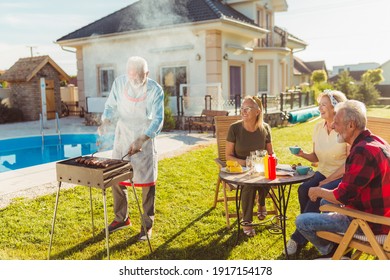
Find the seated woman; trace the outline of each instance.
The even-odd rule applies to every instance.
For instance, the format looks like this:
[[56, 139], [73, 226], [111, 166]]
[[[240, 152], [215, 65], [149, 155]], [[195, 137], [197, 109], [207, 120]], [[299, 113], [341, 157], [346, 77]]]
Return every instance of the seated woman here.
[[[273, 150], [271, 140], [271, 130], [268, 124], [263, 122], [263, 108], [261, 100], [255, 96], [246, 96], [242, 104], [241, 109], [242, 120], [233, 123], [229, 128], [226, 145], [226, 159], [236, 161], [242, 166], [246, 166], [246, 157], [249, 156], [251, 151], [260, 150], [266, 150], [269, 155], [273, 154]], [[259, 219], [264, 219], [266, 214], [265, 199], [266, 195], [268, 194], [269, 188], [263, 188], [243, 187], [242, 190], [241, 200], [244, 226], [243, 227], [244, 232], [247, 236], [252, 237], [256, 234], [251, 224], [252, 222], [254, 202], [257, 190], [259, 193], [259, 208], [258, 215]]]
[[[344, 173], [344, 166], [345, 160], [349, 152], [349, 146], [345, 143], [339, 143], [337, 139], [337, 135], [332, 126], [333, 121], [335, 114], [334, 108], [336, 104], [347, 100], [346, 96], [340, 91], [326, 90], [319, 95], [318, 99], [320, 115], [323, 120], [315, 125], [312, 139], [313, 141], [313, 152], [307, 153], [302, 150], [296, 155], [305, 159], [311, 162], [318, 162], [318, 167], [313, 178], [299, 186], [298, 191], [298, 195], [301, 213], [312, 212], [319, 212], [320, 199], [313, 202], [309, 199], [308, 193], [310, 188], [318, 186], [328, 189], [333, 189], [338, 186]], [[287, 252], [289, 255], [297, 253], [301, 248], [305, 246], [308, 242], [298, 230], [295, 230], [287, 244]], [[286, 254], [285, 249], [282, 254]]]

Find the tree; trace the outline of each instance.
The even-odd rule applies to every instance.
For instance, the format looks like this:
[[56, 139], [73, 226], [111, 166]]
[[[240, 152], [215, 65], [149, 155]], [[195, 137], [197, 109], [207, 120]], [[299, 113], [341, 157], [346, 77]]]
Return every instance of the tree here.
[[317, 100], [317, 98], [320, 92], [322, 92], [326, 89], [330, 89], [331, 87], [332, 86], [327, 83], [327, 72], [324, 70], [314, 70], [311, 76], [311, 80], [313, 84], [311, 88], [313, 92], [314, 96], [314, 99]]
[[362, 80], [365, 79], [371, 83], [375, 85], [376, 85], [384, 81], [383, 72], [383, 70], [379, 68], [378, 69], [374, 69], [368, 70], [362, 75]]
[[354, 99], [361, 100], [361, 95], [359, 95], [358, 90], [357, 82], [350, 76], [349, 71], [344, 71], [339, 74], [339, 78], [335, 84], [335, 88], [340, 91], [344, 93], [348, 99]]
[[327, 74], [325, 70], [316, 70], [312, 72], [311, 79], [314, 84], [315, 83], [319, 84], [327, 81]]
[[375, 86], [375, 82], [372, 81], [378, 81], [378, 77], [374, 77], [377, 75], [371, 76], [371, 73], [367, 73], [368, 71], [366, 73], [362, 75], [362, 82], [359, 86], [359, 92], [361, 96], [361, 99], [358, 99], [361, 101], [367, 105], [367, 106], [371, 105], [375, 105], [380, 95], [378, 91]]

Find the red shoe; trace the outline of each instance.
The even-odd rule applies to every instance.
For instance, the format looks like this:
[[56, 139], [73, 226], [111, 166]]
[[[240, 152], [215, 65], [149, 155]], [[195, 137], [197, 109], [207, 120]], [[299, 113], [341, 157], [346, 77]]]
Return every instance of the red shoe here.
[[116, 221], [114, 220], [108, 227], [109, 234], [110, 233], [112, 233], [118, 230], [131, 226], [131, 222], [129, 217], [127, 217], [125, 221], [121, 222]]

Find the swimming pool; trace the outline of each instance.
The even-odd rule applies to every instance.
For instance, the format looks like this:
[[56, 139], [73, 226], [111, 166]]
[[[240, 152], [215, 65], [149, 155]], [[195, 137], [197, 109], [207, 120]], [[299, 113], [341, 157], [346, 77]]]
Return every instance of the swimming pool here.
[[42, 164], [93, 153], [98, 150], [96, 143], [98, 136], [95, 134], [65, 134], [60, 136], [56, 135], [52, 135], [44, 136], [44, 145], [42, 145], [42, 137], [38, 136], [26, 137], [0, 140], [0, 173], [18, 169]]

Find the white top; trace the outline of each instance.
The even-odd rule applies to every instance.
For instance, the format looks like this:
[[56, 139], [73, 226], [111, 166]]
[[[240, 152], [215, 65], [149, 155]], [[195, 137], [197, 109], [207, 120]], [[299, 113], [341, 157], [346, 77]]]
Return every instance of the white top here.
[[337, 143], [337, 133], [333, 130], [328, 134], [326, 126], [325, 121], [321, 121], [314, 126], [313, 136], [313, 140], [315, 152], [319, 161], [317, 170], [321, 173], [326, 177], [332, 174], [337, 169], [344, 164], [347, 156], [347, 143]]

